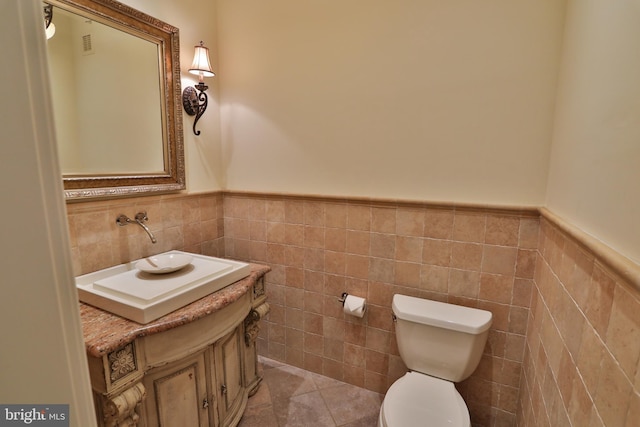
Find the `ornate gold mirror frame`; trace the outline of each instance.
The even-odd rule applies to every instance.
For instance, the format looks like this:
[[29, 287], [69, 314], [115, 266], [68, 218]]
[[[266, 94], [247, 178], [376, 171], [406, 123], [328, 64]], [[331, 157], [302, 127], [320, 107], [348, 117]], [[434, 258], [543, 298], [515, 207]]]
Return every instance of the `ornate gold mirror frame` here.
[[[45, 0], [45, 4], [52, 4], [54, 8], [53, 21], [56, 21], [55, 8], [60, 8], [114, 28], [135, 37], [142, 38], [156, 44], [158, 48], [158, 65], [160, 93], [159, 112], [161, 116], [163, 143], [158, 142], [158, 147], [162, 146], [164, 162], [164, 170], [159, 172], [145, 173], [127, 172], [101, 173], [96, 175], [84, 174], [63, 174], [65, 196], [68, 201], [101, 198], [111, 198], [177, 191], [185, 189], [185, 174], [181, 100], [179, 49], [179, 29], [114, 0]], [[135, 100], [130, 100], [131, 108], [130, 114], [135, 114]], [[133, 79], [144, 79], [152, 77], [136, 75], [132, 71]], [[100, 85], [100, 77], [96, 75], [95, 83]], [[136, 144], [132, 139], [125, 144]], [[122, 152], [121, 156], [127, 156], [128, 152]], [[114, 63], [114, 67], [122, 66]]]

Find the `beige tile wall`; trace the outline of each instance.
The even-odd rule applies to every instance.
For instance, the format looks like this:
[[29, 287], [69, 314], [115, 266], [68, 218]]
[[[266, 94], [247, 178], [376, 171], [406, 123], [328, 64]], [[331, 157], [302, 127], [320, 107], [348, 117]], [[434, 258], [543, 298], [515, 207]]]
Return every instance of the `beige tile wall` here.
[[[633, 426], [640, 417], [640, 298], [635, 288], [612, 272], [600, 258], [553, 225], [533, 211], [483, 209], [404, 203], [258, 195], [213, 193], [198, 195], [170, 195], [67, 204], [75, 274], [79, 275], [171, 249], [261, 262], [274, 268], [267, 278], [271, 312], [259, 339], [261, 354], [383, 393], [405, 369], [398, 355], [394, 339], [390, 307], [394, 292], [488, 309], [495, 315], [488, 343], [477, 372], [459, 387], [470, 409], [474, 426], [516, 425], [525, 426]], [[344, 316], [337, 298], [343, 291], [368, 298], [369, 310], [363, 319]], [[141, 210], [148, 211], [148, 225], [159, 240], [155, 246], [139, 226], [116, 227], [115, 219], [121, 212], [131, 217]]]
[[[422, 204], [237, 194], [226, 194], [225, 199], [225, 247], [227, 257], [268, 264], [274, 270], [266, 276], [271, 311], [260, 338], [260, 352], [266, 356], [382, 393], [406, 370], [397, 352], [391, 317], [391, 298], [395, 292], [490, 310], [495, 315], [489, 341], [477, 372], [460, 386], [476, 425], [514, 425], [531, 292], [533, 285], [539, 222], [537, 211], [475, 209], [427, 206]], [[343, 315], [338, 298], [343, 292], [368, 298], [368, 311], [363, 319]]]
[[[67, 204], [68, 219], [74, 271], [75, 275], [80, 275], [143, 257], [175, 249], [215, 256], [223, 256], [223, 199], [220, 193], [200, 195], [170, 195], [121, 199]], [[121, 228], [115, 222], [118, 215], [124, 214], [133, 219], [139, 211], [146, 211], [149, 219], [146, 223], [158, 241], [154, 245], [142, 228], [134, 223]]]
[[613, 272], [601, 258], [548, 220], [543, 219], [541, 224], [540, 255], [537, 264], [525, 353], [518, 420], [519, 426], [621, 426], [637, 426], [640, 421], [640, 294], [630, 283]]

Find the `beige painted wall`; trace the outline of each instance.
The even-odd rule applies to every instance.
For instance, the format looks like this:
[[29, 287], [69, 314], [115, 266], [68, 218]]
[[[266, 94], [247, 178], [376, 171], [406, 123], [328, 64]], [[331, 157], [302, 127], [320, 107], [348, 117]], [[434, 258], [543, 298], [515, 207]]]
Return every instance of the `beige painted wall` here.
[[544, 201], [557, 70], [564, 14], [564, 1], [454, 0], [399, 0], [301, 1], [293, 0], [218, 0], [219, 49], [224, 160], [228, 189], [294, 193], [363, 196], [484, 203], [538, 205]]
[[546, 203], [549, 209], [611, 246], [640, 264], [640, 196], [637, 188], [640, 183], [640, 53], [638, 46], [640, 35], [640, 5], [637, 1], [617, 0], [603, 2], [596, 0], [570, 0], [569, 4], [561, 76]]
[[[155, 1], [135, 0], [120, 0], [121, 2], [179, 28], [180, 32], [180, 58], [182, 71], [181, 76], [182, 87], [191, 86], [197, 83], [197, 77], [187, 71], [193, 60], [194, 46], [202, 40], [210, 50], [210, 57], [214, 71], [218, 72], [216, 13], [216, 0], [207, 1], [197, 0], [159, 0]], [[220, 119], [218, 97], [218, 77], [204, 79], [209, 87], [208, 91], [209, 101], [207, 110], [198, 123], [197, 128], [202, 133], [197, 137], [192, 130], [194, 118], [183, 111], [187, 191], [193, 193], [219, 190], [223, 188], [224, 167], [221, 161], [220, 128]]]

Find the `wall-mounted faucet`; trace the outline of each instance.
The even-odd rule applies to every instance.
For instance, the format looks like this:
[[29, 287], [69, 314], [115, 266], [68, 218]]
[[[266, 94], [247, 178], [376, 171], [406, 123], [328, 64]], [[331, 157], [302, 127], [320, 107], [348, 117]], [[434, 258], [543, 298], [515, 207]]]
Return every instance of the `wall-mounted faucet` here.
[[140, 212], [135, 215], [134, 220], [128, 218], [125, 214], [120, 214], [116, 219], [116, 223], [120, 226], [125, 226], [131, 223], [136, 223], [142, 227], [148, 235], [151, 240], [151, 242], [155, 244], [157, 241], [156, 239], [148, 227], [144, 224], [148, 219], [146, 212]]

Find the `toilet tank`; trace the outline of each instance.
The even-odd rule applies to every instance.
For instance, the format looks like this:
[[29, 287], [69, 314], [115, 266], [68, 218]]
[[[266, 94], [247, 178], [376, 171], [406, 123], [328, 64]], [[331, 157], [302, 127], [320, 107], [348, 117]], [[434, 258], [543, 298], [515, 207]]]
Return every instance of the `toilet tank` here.
[[454, 382], [459, 382], [469, 377], [477, 367], [483, 352], [492, 320], [492, 313], [487, 311], [397, 294], [393, 298], [392, 308], [395, 320], [396, 338], [400, 355], [407, 367], [411, 370]]

